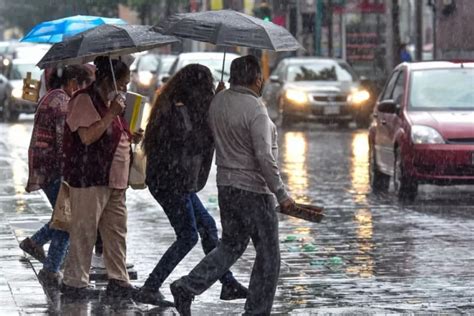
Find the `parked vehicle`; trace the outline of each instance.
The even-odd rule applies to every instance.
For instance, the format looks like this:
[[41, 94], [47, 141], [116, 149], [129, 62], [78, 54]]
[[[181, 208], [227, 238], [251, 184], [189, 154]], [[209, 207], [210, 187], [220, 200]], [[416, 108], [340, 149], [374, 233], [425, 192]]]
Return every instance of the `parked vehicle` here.
[[268, 108], [270, 117], [283, 126], [300, 121], [316, 121], [326, 123], [336, 123], [345, 126], [354, 119], [359, 127], [367, 127], [370, 121], [370, 116], [373, 108], [369, 105], [370, 93], [362, 87], [359, 78], [349, 65], [343, 60], [323, 58], [304, 57], [302, 58], [286, 58], [281, 61], [272, 73], [263, 91], [263, 99]]
[[[208, 67], [211, 71], [214, 77], [216, 84], [216, 86], [221, 79], [223, 59], [224, 59], [224, 53], [218, 52], [194, 52], [190, 53], [180, 53], [169, 71], [169, 75], [172, 76], [182, 68], [188, 64], [197, 63]], [[236, 54], [232, 53], [227, 53], [226, 55], [224, 68], [223, 81], [227, 84], [230, 74], [230, 66], [232, 61], [240, 56]], [[165, 80], [168, 78], [164, 78]]]
[[465, 63], [443, 62], [422, 62], [418, 63], [403, 63], [394, 70], [379, 98], [373, 114], [375, 120], [369, 130], [370, 166], [370, 183], [374, 192], [384, 192], [388, 190], [390, 179], [393, 179], [394, 190], [401, 200], [414, 200], [417, 194], [418, 185], [423, 184], [449, 185], [460, 184], [474, 184], [474, 62]]
[[176, 55], [160, 55], [152, 53], [146, 53], [138, 56], [131, 68], [132, 72], [131, 75], [130, 90], [148, 97], [151, 101], [155, 92], [162, 84], [162, 78], [169, 75], [167, 74], [176, 58]]
[[36, 65], [37, 62], [29, 59], [14, 59], [11, 63], [9, 70], [6, 77], [8, 80], [5, 87], [5, 98], [1, 105], [1, 111], [0, 113], [4, 120], [8, 122], [12, 122], [16, 121], [21, 113], [34, 113], [36, 110], [37, 103], [22, 99], [23, 91], [23, 79], [27, 77], [27, 72], [31, 72], [33, 78], [31, 79], [40, 80], [41, 74], [41, 70]]

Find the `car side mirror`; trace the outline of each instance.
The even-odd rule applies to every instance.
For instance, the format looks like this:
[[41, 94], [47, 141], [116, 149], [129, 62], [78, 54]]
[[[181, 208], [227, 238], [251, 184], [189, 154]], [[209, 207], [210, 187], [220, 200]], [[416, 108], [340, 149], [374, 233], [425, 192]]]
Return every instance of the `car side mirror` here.
[[169, 76], [165, 76], [161, 79], [162, 83], [166, 83], [170, 78]]
[[281, 84], [282, 82], [279, 78], [278, 76], [274, 75], [273, 75], [269, 77], [270, 82], [272, 83], [276, 83]]
[[389, 99], [391, 100], [385, 100], [378, 104], [377, 109], [379, 112], [383, 113], [394, 114], [398, 114], [400, 109], [399, 105], [393, 100]]

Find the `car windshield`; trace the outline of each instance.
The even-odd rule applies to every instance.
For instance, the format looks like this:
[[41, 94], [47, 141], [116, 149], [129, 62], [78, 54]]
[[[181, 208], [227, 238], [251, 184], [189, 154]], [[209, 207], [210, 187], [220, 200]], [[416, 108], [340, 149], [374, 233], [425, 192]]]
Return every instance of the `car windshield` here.
[[411, 81], [409, 101], [409, 107], [413, 110], [474, 110], [474, 68], [460, 68], [456, 69], [443, 69], [421, 70], [413, 71]]
[[150, 54], [151, 55], [143, 55], [140, 59], [138, 63], [138, 71], [147, 71], [151, 72], [155, 71], [159, 68], [160, 62], [158, 56]]
[[308, 61], [307, 63], [288, 65], [287, 80], [290, 81], [356, 81], [357, 77], [347, 64], [331, 61], [322, 61], [312, 62]]
[[168, 57], [164, 57], [162, 58], [161, 59], [161, 64], [160, 73], [169, 73], [170, 70], [173, 64], [176, 59], [175, 57], [172, 58]]
[[34, 79], [39, 80], [41, 76], [41, 71], [33, 62], [32, 64], [26, 63], [21, 63], [17, 64], [13, 64], [12, 67], [10, 76], [10, 80], [21, 80], [27, 77], [27, 72], [31, 72], [32, 74], [32, 79]]
[[[222, 59], [188, 59], [183, 61], [182, 67], [190, 64], [197, 63], [208, 67], [211, 71], [216, 81], [220, 81], [222, 72]], [[227, 56], [225, 61], [223, 81], [227, 82], [230, 76], [230, 68], [231, 62], [236, 58], [231, 58]]]

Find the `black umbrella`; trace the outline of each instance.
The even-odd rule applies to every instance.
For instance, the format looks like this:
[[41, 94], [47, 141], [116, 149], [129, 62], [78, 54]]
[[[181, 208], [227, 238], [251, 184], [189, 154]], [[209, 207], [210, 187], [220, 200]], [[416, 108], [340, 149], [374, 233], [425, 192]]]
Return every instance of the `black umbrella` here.
[[[153, 29], [161, 33], [210, 43], [220, 46], [241, 46], [259, 49], [266, 49], [276, 51], [291, 51], [302, 49], [301, 45], [297, 41], [286, 29], [271, 22], [266, 21], [232, 10], [220, 10], [218, 11], [209, 11], [192, 13], [176, 14], [170, 17]], [[225, 50], [224, 52], [224, 62], [225, 60]]]
[[72, 64], [82, 64], [92, 61], [98, 56], [106, 55], [111, 56], [118, 56], [148, 50], [160, 46], [180, 41], [176, 37], [164, 35], [158, 33], [150, 30], [150, 26], [134, 25], [113, 25], [105, 24], [70, 37], [61, 42], [54, 44], [37, 65], [42, 68]]

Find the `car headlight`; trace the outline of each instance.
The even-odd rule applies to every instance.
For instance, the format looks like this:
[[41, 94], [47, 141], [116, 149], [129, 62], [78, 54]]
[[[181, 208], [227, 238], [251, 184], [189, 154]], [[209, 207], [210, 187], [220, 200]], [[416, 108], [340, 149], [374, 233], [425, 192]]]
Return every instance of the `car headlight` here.
[[411, 131], [411, 139], [414, 144], [444, 144], [445, 142], [443, 138], [439, 133], [438, 131], [433, 128], [427, 126], [417, 125], [413, 125]]
[[7, 58], [3, 59], [3, 64], [5, 67], [9, 66], [10, 62], [11, 61]]
[[358, 105], [370, 99], [370, 94], [367, 90], [361, 89], [363, 90], [357, 90], [353, 91], [348, 95], [347, 100], [348, 103]]
[[303, 92], [304, 91], [294, 90], [291, 89], [286, 91], [285, 96], [288, 101], [291, 101], [298, 104], [302, 104], [308, 102], [308, 97], [307, 93]]
[[14, 88], [11, 93], [12, 97], [13, 97], [17, 99], [21, 99], [23, 95], [23, 90], [20, 88]]
[[138, 73], [139, 83], [144, 86], [149, 86], [151, 83], [153, 76], [153, 75], [151, 72], [147, 71], [142, 71]]

